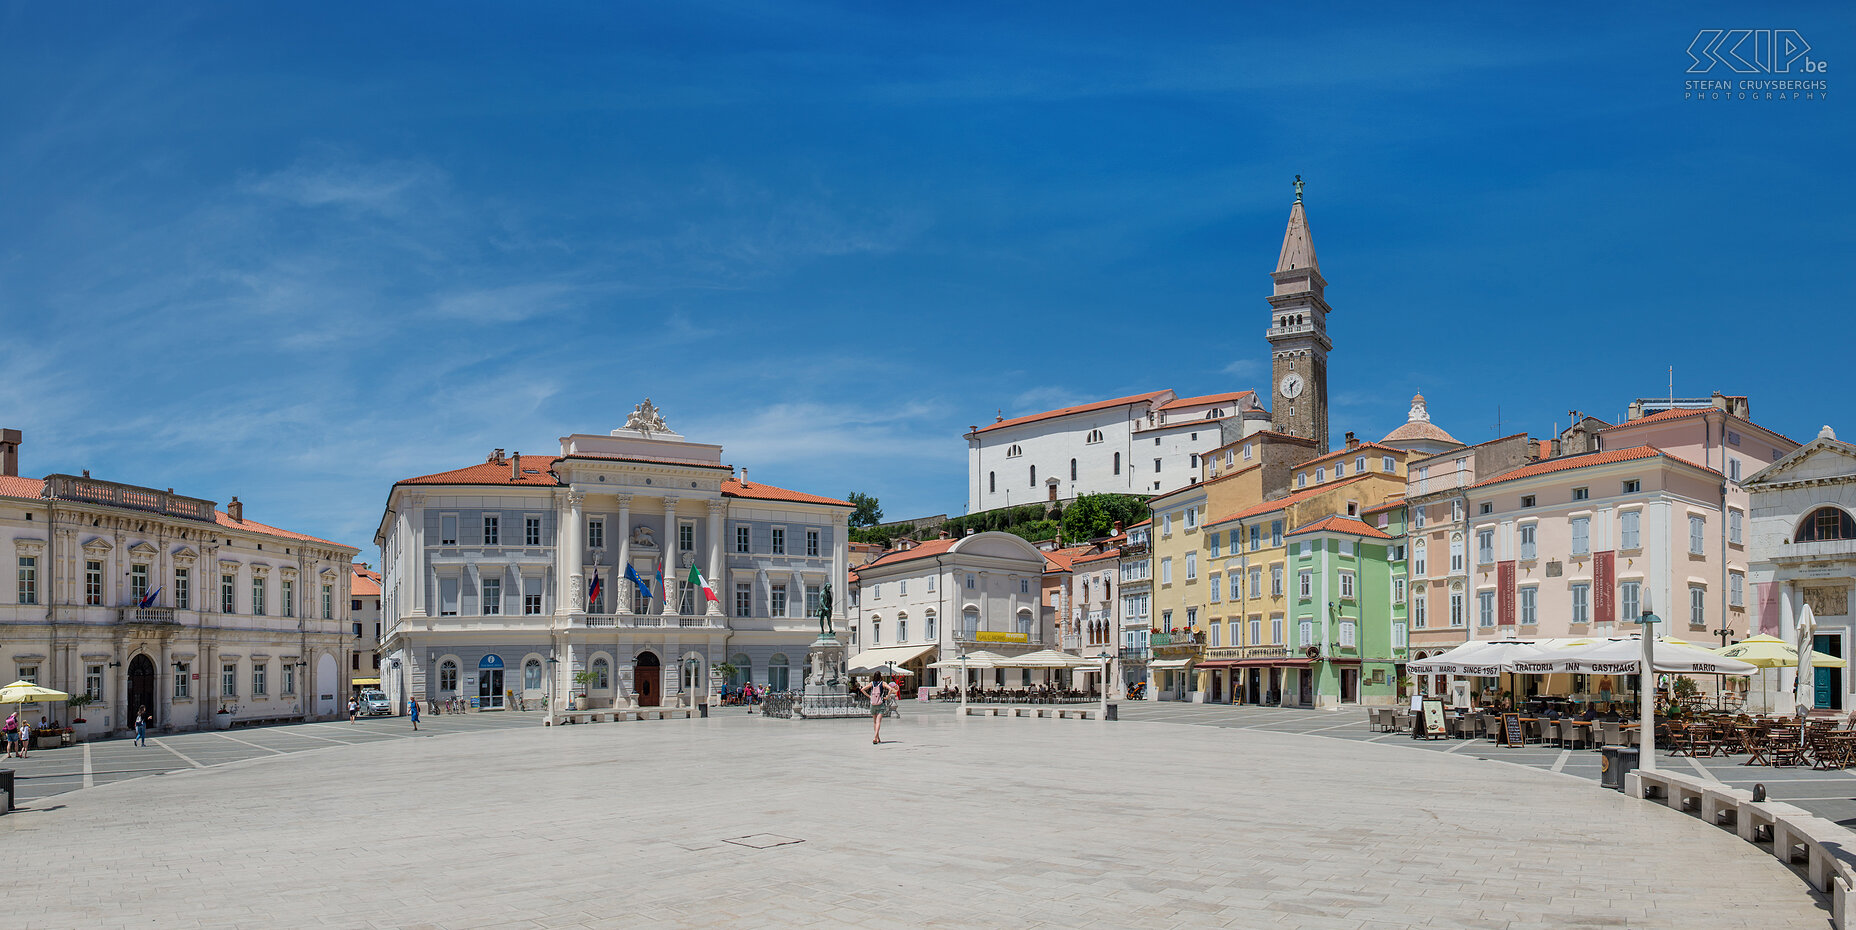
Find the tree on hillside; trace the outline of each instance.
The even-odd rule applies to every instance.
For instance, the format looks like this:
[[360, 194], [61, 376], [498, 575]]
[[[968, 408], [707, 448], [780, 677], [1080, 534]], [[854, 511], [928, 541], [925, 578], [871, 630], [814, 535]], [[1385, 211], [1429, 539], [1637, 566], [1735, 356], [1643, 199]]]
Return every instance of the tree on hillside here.
[[1129, 495], [1103, 493], [1086, 495], [1076, 499], [1063, 514], [1062, 523], [1065, 540], [1073, 545], [1113, 534], [1113, 523], [1121, 522], [1124, 527], [1146, 520], [1150, 514], [1145, 498]]
[[853, 491], [847, 495], [847, 500], [855, 506], [849, 520], [849, 527], [856, 528], [872, 526], [881, 522], [883, 514], [877, 497]]

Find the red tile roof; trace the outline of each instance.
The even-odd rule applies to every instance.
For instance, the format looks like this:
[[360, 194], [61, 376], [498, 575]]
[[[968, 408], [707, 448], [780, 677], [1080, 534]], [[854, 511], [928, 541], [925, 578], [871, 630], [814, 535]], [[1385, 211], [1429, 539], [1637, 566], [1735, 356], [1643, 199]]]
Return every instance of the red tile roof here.
[[1405, 495], [1401, 494], [1397, 494], [1381, 504], [1365, 509], [1364, 513], [1374, 513], [1392, 510], [1406, 505]]
[[37, 499], [41, 496], [44, 486], [43, 479], [8, 476], [0, 476], [0, 496]]
[[1383, 453], [1389, 453], [1402, 456], [1406, 454], [1405, 450], [1372, 442], [1361, 442], [1355, 449], [1344, 448], [1313, 459], [1308, 460], [1294, 467], [1299, 469], [1320, 464], [1332, 459], [1342, 458], [1352, 455], [1365, 454], [1367, 450], [1379, 450]]
[[785, 489], [759, 483], [745, 485], [733, 478], [722, 481], [721, 488], [722, 496], [747, 499], [820, 504], [848, 507], [855, 506], [847, 501]]
[[1389, 535], [1355, 518], [1339, 515], [1334, 515], [1304, 526], [1291, 530], [1287, 535], [1318, 532], [1339, 532], [1379, 539], [1391, 539]]
[[[342, 543], [290, 531], [249, 520], [235, 521], [225, 512], [215, 510], [214, 515], [216, 524], [225, 528], [295, 540], [299, 540], [346, 548], [356, 548]], [[43, 479], [8, 476], [0, 476], [0, 496], [19, 498], [40, 499], [44, 484]]]
[[1208, 521], [1207, 525], [1227, 523], [1232, 520], [1282, 510], [1291, 504], [1298, 503], [1319, 493], [1346, 486], [1374, 475], [1370, 472], [1349, 477], [1345, 479], [1323, 483], [1275, 500], [1267, 501], [1248, 507], [1216, 520]]
[[225, 512], [215, 510], [215, 522], [221, 527], [247, 532], [352, 549], [357, 548], [345, 544], [308, 535], [285, 530], [250, 520], [234, 520]]
[[1627, 429], [1636, 426], [1670, 421], [1717, 412], [1722, 413], [1726, 419], [1733, 420], [1764, 431], [1796, 445], [1795, 441], [1774, 430], [1712, 406], [1696, 408], [1679, 408], [1662, 411], [1606, 427], [1600, 432], [1609, 432]]
[[1072, 566], [1088, 562], [1117, 558], [1120, 554], [1120, 548], [1112, 548], [1100, 553], [1079, 557], [1073, 560]]
[[351, 583], [351, 592], [353, 596], [378, 596], [381, 592], [381, 577], [379, 573], [370, 570], [360, 565], [354, 565], [353, 570], [353, 577]]
[[943, 554], [959, 541], [958, 539], [936, 539], [922, 542], [907, 550], [893, 551], [886, 553], [877, 559], [858, 567], [860, 571]]
[[1159, 412], [1188, 407], [1225, 403], [1235, 404], [1247, 398], [1254, 402], [1255, 395], [1253, 391], [1246, 390], [1240, 391], [1176, 399], [1158, 407]]
[[1522, 466], [1479, 482], [1470, 487], [1475, 488], [1562, 471], [1585, 467], [1658, 457], [1662, 457], [1711, 472], [1715, 471], [1669, 454], [1655, 447], [1646, 445], [1617, 450], [1610, 450], [1560, 457]]
[[1065, 548], [1044, 552], [1046, 563], [1046, 572], [1065, 572], [1070, 571], [1074, 560], [1090, 551], [1091, 546], [1078, 546]]
[[1164, 390], [1063, 408], [1002, 420], [980, 428], [974, 433], [980, 433], [1068, 415], [1105, 409], [1118, 406], [1154, 401], [1169, 391]]
[[486, 462], [448, 471], [399, 480], [395, 485], [490, 485], [557, 486], [561, 484], [551, 470], [560, 457], [523, 455], [522, 460], [522, 476], [518, 479], [511, 476], [513, 458], [501, 464]]

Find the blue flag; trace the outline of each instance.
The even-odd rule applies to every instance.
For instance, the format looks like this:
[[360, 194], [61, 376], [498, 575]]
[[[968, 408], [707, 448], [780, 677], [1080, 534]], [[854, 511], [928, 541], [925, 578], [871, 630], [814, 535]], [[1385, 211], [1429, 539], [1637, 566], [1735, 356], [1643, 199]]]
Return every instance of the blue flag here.
[[137, 606], [141, 608], [148, 608], [154, 605], [162, 588], [158, 587], [148, 593], [139, 601]]
[[642, 578], [636, 573], [635, 569], [632, 565], [628, 564], [625, 571], [625, 575], [628, 580], [635, 584], [643, 597], [647, 600], [651, 599], [652, 595], [650, 589]]

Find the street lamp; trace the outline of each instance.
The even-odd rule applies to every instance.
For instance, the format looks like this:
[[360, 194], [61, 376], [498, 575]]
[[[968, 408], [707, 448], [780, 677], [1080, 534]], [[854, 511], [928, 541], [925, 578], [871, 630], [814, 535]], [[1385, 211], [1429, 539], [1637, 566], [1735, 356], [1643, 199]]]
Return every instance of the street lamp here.
[[1108, 687], [1110, 663], [1111, 657], [1104, 648], [1097, 657], [1101, 663], [1101, 677], [1099, 685], [1100, 697], [1100, 707], [1099, 720], [1106, 721], [1108, 717], [1108, 711], [1109, 691]]
[[960, 704], [962, 716], [964, 717], [968, 701], [968, 680], [967, 661], [968, 657], [963, 646], [959, 651], [957, 656], [961, 664], [960, 695]]
[[554, 680], [558, 673], [557, 667], [560, 660], [551, 653], [546, 660], [548, 667], [548, 675], [545, 694], [546, 706], [546, 717], [543, 725], [550, 726], [554, 725], [554, 703], [553, 698]]
[[1654, 661], [1655, 624], [1662, 622], [1651, 610], [1649, 593], [1645, 591], [1642, 614], [1638, 619], [1641, 625], [1642, 659], [1639, 679], [1640, 747], [1639, 767], [1647, 772], [1656, 770], [1654, 708], [1655, 704]]

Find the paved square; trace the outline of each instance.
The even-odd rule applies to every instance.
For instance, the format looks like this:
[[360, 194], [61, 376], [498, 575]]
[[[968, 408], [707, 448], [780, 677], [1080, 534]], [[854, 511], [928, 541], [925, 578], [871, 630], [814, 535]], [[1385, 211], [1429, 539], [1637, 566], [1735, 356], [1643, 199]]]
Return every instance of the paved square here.
[[[158, 777], [129, 778], [50, 796], [0, 821], [0, 867], [18, 889], [9, 915], [25, 926], [168, 927], [336, 926], [340, 927], [923, 926], [962, 927], [1825, 927], [1824, 902], [1770, 856], [1694, 819], [1557, 774], [1398, 746], [1253, 729], [909, 714], [885, 724], [886, 745], [872, 746], [862, 721], [775, 721], [731, 712], [717, 718], [543, 729], [518, 715], [432, 718], [416, 739], [401, 720], [175, 736], [140, 752], [180, 769]], [[758, 849], [732, 842], [760, 834], [804, 841]], [[114, 759], [126, 742], [92, 747]]]

